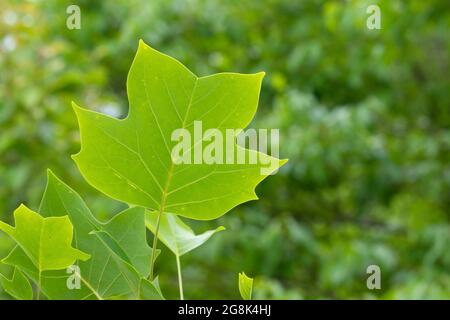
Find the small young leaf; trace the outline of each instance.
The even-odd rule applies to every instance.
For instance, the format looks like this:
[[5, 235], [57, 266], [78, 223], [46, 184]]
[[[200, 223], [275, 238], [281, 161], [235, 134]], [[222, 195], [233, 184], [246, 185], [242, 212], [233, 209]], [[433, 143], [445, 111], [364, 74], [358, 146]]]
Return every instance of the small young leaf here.
[[244, 272], [240, 273], [239, 274], [239, 281], [238, 279], [239, 286], [239, 290], [241, 297], [245, 300], [251, 300], [252, 296], [253, 282], [253, 278], [248, 277]]
[[89, 259], [90, 255], [72, 247], [71, 244], [73, 236], [73, 227], [68, 216], [44, 218], [37, 213], [29, 209], [25, 205], [20, 205], [14, 213], [16, 227], [13, 227], [0, 221], [0, 230], [2, 230], [15, 240], [40, 272], [48, 270], [57, 270], [64, 269], [72, 265], [75, 261], [80, 260], [85, 261]]
[[[261, 168], [272, 172], [286, 162], [259, 152], [238, 147], [236, 143], [236, 134], [232, 135], [231, 148], [225, 148], [235, 156], [238, 150], [243, 152], [246, 160], [255, 157], [256, 163], [238, 164], [234, 161], [221, 164], [189, 163], [175, 164], [171, 153], [177, 142], [172, 141], [172, 135], [176, 129], [186, 129], [194, 138], [194, 121], [202, 121], [202, 130], [215, 129], [220, 131], [222, 137], [226, 137], [226, 129], [243, 129], [250, 123], [256, 111], [261, 84], [264, 73], [250, 74], [222, 73], [204, 77], [197, 77], [178, 61], [153, 49], [141, 41], [127, 79], [127, 89], [130, 107], [129, 114], [125, 119], [119, 120], [106, 115], [84, 109], [74, 105], [79, 124], [82, 144], [80, 152], [73, 157], [84, 178], [97, 189], [115, 199], [161, 212], [168, 212], [194, 219], [205, 220], [215, 219], [241, 203], [257, 199], [254, 189], [270, 172], [262, 173]], [[200, 139], [189, 144], [190, 148], [202, 144]]]
[[0, 283], [5, 291], [14, 298], [20, 300], [32, 300], [33, 294], [32, 288], [27, 278], [19, 269], [15, 268], [14, 271], [13, 278], [10, 280], [1, 274], [0, 275]]
[[[181, 256], [191, 251], [200, 246], [204, 243], [214, 234], [225, 229], [222, 225], [214, 230], [210, 230], [196, 236], [191, 228], [187, 225], [177, 216], [169, 213], [166, 213], [161, 216], [158, 237], [176, 256]], [[146, 227], [152, 232], [155, 233], [158, 213], [146, 211]]]

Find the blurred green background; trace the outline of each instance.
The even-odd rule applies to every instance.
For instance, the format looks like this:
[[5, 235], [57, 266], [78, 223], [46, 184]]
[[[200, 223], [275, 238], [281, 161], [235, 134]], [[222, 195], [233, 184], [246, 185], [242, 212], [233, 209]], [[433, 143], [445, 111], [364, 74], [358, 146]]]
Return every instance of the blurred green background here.
[[[241, 205], [217, 221], [190, 223], [197, 232], [222, 224], [228, 229], [183, 259], [186, 298], [238, 298], [237, 271], [256, 277], [255, 297], [281, 299], [354, 298], [375, 299], [450, 298], [450, 60], [450, 2], [446, 0], [374, 0], [370, 1], [272, 0], [221, 1], [217, 0], [22, 1], [2, 0], [0, 4], [0, 219], [11, 222], [12, 211], [22, 202], [36, 210], [45, 185], [46, 168], [50, 168], [80, 193], [97, 216], [106, 220], [125, 206], [102, 195], [84, 182], [70, 157], [79, 150], [78, 126], [70, 104], [72, 100], [96, 110], [119, 116], [127, 114], [126, 77], [140, 38], [155, 48], [175, 57], [199, 75], [225, 71], [248, 73], [266, 71], [259, 108], [253, 127], [280, 128], [281, 136], [280, 149], [281, 157], [290, 159], [289, 164], [257, 188], [261, 200]], [[158, 260], [157, 269], [162, 287], [170, 298], [177, 298], [175, 258], [166, 250]], [[382, 290], [368, 290], [366, 268], [372, 264], [380, 265], [382, 275]], [[378, 3], [382, 14], [382, 30], [368, 30], [366, 7]], [[67, 30], [66, 9], [72, 3], [81, 7], [81, 30]], [[4, 257], [13, 244], [1, 233], [0, 238], [0, 257]], [[11, 270], [1, 265], [0, 271], [6, 273]]]

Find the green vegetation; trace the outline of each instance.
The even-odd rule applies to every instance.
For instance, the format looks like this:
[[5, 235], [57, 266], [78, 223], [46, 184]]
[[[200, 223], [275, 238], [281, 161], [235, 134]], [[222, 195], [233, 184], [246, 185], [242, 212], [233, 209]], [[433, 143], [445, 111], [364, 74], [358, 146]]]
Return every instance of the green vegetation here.
[[[85, 182], [70, 157], [80, 149], [77, 120], [71, 107], [72, 100], [95, 111], [121, 117], [129, 113], [125, 81], [139, 39], [181, 61], [199, 76], [232, 70], [247, 73], [266, 72], [257, 116], [250, 126], [281, 129], [280, 153], [290, 161], [274, 176], [261, 183], [257, 190], [260, 200], [242, 205], [213, 222], [187, 222], [199, 234], [223, 225], [227, 230], [214, 235], [207, 244], [183, 256], [183, 276], [186, 298], [238, 298], [236, 274], [243, 270], [254, 277], [253, 298], [450, 298], [450, 253], [447, 247], [450, 240], [450, 100], [448, 71], [450, 52], [450, 12], [447, 0], [309, 1], [276, 0], [262, 1], [154, 1], [122, 0], [111, 2], [77, 1], [81, 9], [82, 30], [67, 30], [66, 1], [35, 2], [6, 0], [0, 3], [0, 220], [13, 224], [13, 211], [23, 201], [30, 209], [37, 209], [45, 186], [47, 166], [81, 195], [89, 207], [79, 204], [89, 217], [97, 222], [146, 213], [127, 212], [127, 206], [102, 195]], [[176, 259], [167, 247], [159, 246], [162, 250], [158, 257], [155, 272], [167, 298], [179, 298]], [[22, 275], [9, 265], [1, 264], [1, 285], [11, 296], [30, 297]], [[366, 6], [376, 2], [382, 10], [382, 30], [368, 30], [365, 26]], [[383, 289], [370, 291], [366, 286], [366, 267], [372, 264], [380, 265]], [[0, 258], [5, 257], [14, 245], [3, 232], [0, 236]], [[10, 281], [23, 284], [21, 292], [8, 291]], [[152, 283], [144, 283], [145, 294], [154, 294]], [[86, 245], [102, 245], [100, 235], [88, 239], [99, 243]], [[148, 264], [142, 264], [138, 272], [147, 273]], [[136, 248], [150, 254], [150, 248]]]
[[[153, 49], [141, 41], [127, 79], [127, 90], [130, 101], [129, 114], [124, 120], [83, 109], [73, 104], [79, 123], [81, 134], [81, 151], [73, 157], [85, 179], [103, 193], [128, 204], [130, 208], [117, 215], [107, 223], [100, 223], [91, 213], [79, 195], [49, 171], [47, 185], [38, 214], [22, 204], [14, 213], [15, 227], [0, 221], [0, 229], [16, 242], [16, 246], [2, 262], [20, 272], [9, 281], [4, 275], [5, 291], [16, 297], [29, 299], [30, 277], [36, 286], [36, 300], [41, 297], [41, 291], [49, 299], [163, 299], [155, 269], [158, 238], [176, 255], [180, 299], [184, 299], [180, 256], [202, 245], [216, 232], [225, 229], [220, 227], [197, 236], [177, 215], [197, 220], [213, 220], [221, 216], [237, 205], [257, 198], [255, 191], [256, 185], [286, 162], [238, 145], [236, 128], [245, 128], [256, 112], [262, 74], [249, 75], [233, 73], [222, 73], [204, 77], [197, 77], [178, 61]], [[195, 154], [194, 150], [205, 143], [201, 134], [195, 141], [190, 138], [192, 132], [195, 138], [198, 119], [217, 134], [210, 144], [210, 152], [199, 154], [214, 163], [192, 163], [190, 157], [184, 162], [180, 162], [186, 155]], [[231, 164], [216, 156], [232, 150], [233, 156]], [[240, 281], [239, 288], [243, 297], [248, 300], [252, 297], [248, 284], [243, 290]], [[152, 250], [147, 246], [146, 227], [154, 234]], [[231, 149], [223, 138], [230, 127], [232, 130]], [[172, 138], [176, 132], [183, 133], [180, 144]], [[236, 163], [239, 152], [245, 160]], [[250, 160], [252, 155], [256, 156], [254, 164]], [[73, 241], [77, 248], [70, 247]], [[75, 248], [86, 250], [87, 254]]]

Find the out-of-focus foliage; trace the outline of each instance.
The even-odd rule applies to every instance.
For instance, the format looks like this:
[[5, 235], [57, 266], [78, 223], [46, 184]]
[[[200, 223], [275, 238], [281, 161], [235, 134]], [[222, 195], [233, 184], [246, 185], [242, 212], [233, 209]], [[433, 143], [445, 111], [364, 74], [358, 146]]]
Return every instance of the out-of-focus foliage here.
[[[122, 205], [102, 196], [83, 181], [69, 156], [79, 149], [79, 136], [70, 100], [119, 117], [127, 113], [125, 79], [140, 38], [159, 50], [174, 56], [199, 75], [223, 71], [266, 72], [258, 114], [253, 126], [281, 129], [281, 158], [291, 158], [288, 164], [258, 188], [260, 200], [240, 207], [215, 223], [194, 223], [194, 229], [199, 232], [221, 224], [228, 229], [212, 238], [209, 244], [184, 256], [184, 278], [187, 298], [238, 298], [235, 276], [241, 270], [256, 276], [253, 298], [450, 298], [450, 165], [450, 82], [448, 74], [450, 62], [450, 3], [446, 0], [356, 0], [350, 1], [326, 0], [248, 0], [244, 1], [194, 0], [167, 1], [163, 0], [75, 1], [81, 7], [81, 30], [67, 30], [67, 1], [7, 1], [0, 2], [0, 215], [2, 220], [10, 219], [13, 210], [21, 201], [36, 210], [45, 182], [45, 170], [48, 166], [79, 192], [100, 219], [122, 210]], [[175, 261], [166, 249], [161, 255], [158, 268], [168, 270], [159, 280], [169, 298], [177, 296]], [[366, 7], [374, 2], [381, 7], [382, 30], [366, 29]], [[382, 290], [368, 290], [366, 268], [372, 264], [380, 265], [382, 275]], [[0, 238], [0, 257], [4, 257], [12, 242], [2, 234]], [[13, 272], [2, 265], [1, 273]]]

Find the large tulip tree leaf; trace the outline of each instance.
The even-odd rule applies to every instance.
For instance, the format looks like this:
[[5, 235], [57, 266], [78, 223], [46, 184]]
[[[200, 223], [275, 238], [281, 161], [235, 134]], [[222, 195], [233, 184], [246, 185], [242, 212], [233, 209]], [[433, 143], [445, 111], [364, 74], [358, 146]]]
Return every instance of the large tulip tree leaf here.
[[[217, 218], [239, 204], [257, 198], [254, 189], [267, 175], [285, 163], [262, 153], [237, 146], [235, 134], [231, 140], [231, 146], [225, 142], [225, 138], [215, 140], [233, 160], [227, 161], [222, 157], [224, 163], [179, 163], [180, 158], [195, 152], [200, 146], [205, 152], [208, 144], [199, 137], [194, 137], [195, 121], [201, 121], [202, 130], [217, 129], [226, 138], [226, 129], [244, 129], [251, 121], [256, 111], [263, 73], [251, 74], [223, 73], [199, 78], [176, 60], [153, 49], [141, 41], [127, 79], [127, 89], [130, 107], [128, 116], [121, 120], [73, 105], [80, 125], [81, 151], [73, 157], [84, 178], [97, 189], [115, 199], [161, 212], [169, 212], [194, 219], [205, 220]], [[175, 146], [180, 142], [176, 139], [172, 140], [172, 134], [178, 129], [185, 129], [193, 136], [188, 147], [176, 157], [171, 156]], [[246, 163], [237, 164], [237, 151], [244, 153]], [[252, 156], [257, 158], [256, 162], [249, 163]]]
[[0, 275], [0, 283], [5, 291], [14, 298], [20, 300], [31, 300], [33, 297], [33, 291], [30, 283], [28, 279], [19, 269], [15, 268], [12, 279], [9, 279], [1, 274]]
[[[224, 226], [221, 226], [213, 230], [209, 230], [201, 234], [196, 235], [191, 228], [187, 225], [176, 215], [170, 213], [166, 213], [160, 217], [160, 223], [158, 237], [176, 256], [181, 256], [191, 251], [205, 243], [211, 236], [220, 231], [225, 230]], [[145, 220], [148, 229], [155, 234], [157, 222], [157, 212], [147, 212]]]
[[[65, 270], [45, 272], [41, 275], [41, 284], [42, 292], [50, 299], [109, 299], [121, 297], [138, 299], [140, 295], [140, 282], [142, 278], [148, 277], [151, 251], [146, 242], [146, 232], [143, 208], [131, 208], [120, 213], [107, 223], [102, 223], [95, 218], [79, 195], [49, 171], [47, 186], [41, 203], [40, 212], [44, 217], [56, 217], [67, 213], [74, 225], [75, 233], [75, 242], [78, 249], [88, 252], [92, 255], [91, 260], [77, 263], [76, 274]], [[2, 262], [17, 267], [33, 280], [36, 281], [38, 275], [36, 269], [31, 261], [20, 247], [16, 247]], [[73, 275], [79, 277], [82, 285], [76, 289], [69, 289], [67, 283]]]

